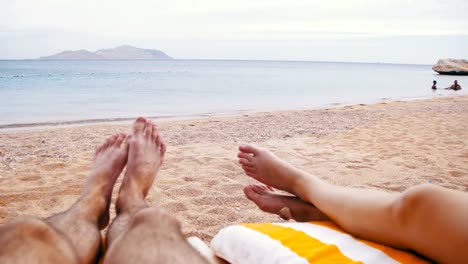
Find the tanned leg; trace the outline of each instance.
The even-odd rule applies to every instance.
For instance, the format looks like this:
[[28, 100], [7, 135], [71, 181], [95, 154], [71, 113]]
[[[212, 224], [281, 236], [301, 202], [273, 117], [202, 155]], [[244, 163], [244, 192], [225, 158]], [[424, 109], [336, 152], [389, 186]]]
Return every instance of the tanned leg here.
[[262, 185], [249, 185], [244, 188], [244, 192], [247, 198], [255, 203], [262, 211], [275, 214], [286, 220], [292, 219], [299, 222], [320, 221], [330, 221], [330, 219], [312, 204], [306, 202], [295, 196], [279, 194], [266, 186]]
[[0, 227], [0, 263], [4, 264], [29, 263], [80, 263], [76, 251], [71, 242], [66, 236], [42, 220], [34, 218], [22, 218], [14, 221]]
[[239, 148], [239, 161], [247, 175], [269, 186], [286, 191], [299, 197], [306, 202], [313, 204], [344, 230], [359, 237], [392, 246], [413, 250], [438, 262], [464, 263], [468, 261], [468, 251], [459, 249], [465, 248], [468, 242], [468, 194], [427, 184], [411, 188], [402, 193], [390, 193], [374, 190], [350, 188], [329, 184], [312, 175], [293, 167], [267, 150], [248, 145], [244, 145]]
[[107, 139], [97, 150], [92, 165], [92, 169], [85, 184], [82, 196], [69, 210], [51, 217], [45, 220], [33, 219], [25, 219], [3, 226], [0, 230], [0, 263], [92, 263], [96, 261], [101, 245], [101, 238], [99, 230], [107, 226], [109, 219], [109, 208], [112, 190], [116, 180], [126, 163], [128, 148], [126, 141], [126, 135], [120, 134]]
[[148, 207], [145, 198], [163, 161], [166, 148], [153, 122], [140, 118], [135, 122], [130, 144], [127, 168], [116, 204], [117, 217], [111, 225], [108, 234], [108, 250], [105, 257], [105, 263], [206, 263], [204, 259], [187, 243], [181, 231], [180, 225], [177, 220], [160, 209]]

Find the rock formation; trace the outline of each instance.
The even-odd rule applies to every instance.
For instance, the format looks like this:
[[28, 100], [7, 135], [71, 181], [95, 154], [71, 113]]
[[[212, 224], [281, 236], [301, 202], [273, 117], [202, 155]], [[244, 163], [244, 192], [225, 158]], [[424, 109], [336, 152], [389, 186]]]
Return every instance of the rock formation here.
[[434, 71], [440, 73], [438, 74], [457, 75], [468, 75], [468, 60], [460, 59], [440, 59], [432, 68]]

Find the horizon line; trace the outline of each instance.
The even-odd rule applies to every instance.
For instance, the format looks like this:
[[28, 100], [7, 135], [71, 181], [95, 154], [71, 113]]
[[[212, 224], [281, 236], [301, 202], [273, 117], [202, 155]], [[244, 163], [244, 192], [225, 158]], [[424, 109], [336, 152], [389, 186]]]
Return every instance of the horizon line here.
[[[434, 64], [420, 63], [411, 63], [391, 62], [373, 61], [375, 62], [367, 61], [349, 61], [321, 60], [305, 60], [283, 59], [231, 59], [221, 58], [217, 59], [197, 58], [189, 58], [155, 59], [42, 59], [38, 58], [26, 59], [4, 59], [0, 58], [0, 61], [177, 61], [175, 60], [184, 61], [182, 60], [189, 61], [237, 61], [268, 62], [300, 62], [323, 63], [338, 63], [361, 64], [378, 64], [401, 65], [419, 65], [423, 66], [432, 65]], [[453, 59], [451, 58], [440, 58], [443, 59]]]

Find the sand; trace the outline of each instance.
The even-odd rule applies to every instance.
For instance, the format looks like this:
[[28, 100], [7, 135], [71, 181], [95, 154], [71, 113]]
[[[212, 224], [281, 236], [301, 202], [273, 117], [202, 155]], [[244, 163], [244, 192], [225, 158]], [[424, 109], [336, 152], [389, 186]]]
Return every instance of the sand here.
[[[175, 215], [182, 223], [184, 233], [188, 236], [195, 235], [207, 242], [223, 227], [230, 224], [249, 222], [282, 221], [279, 217], [262, 212], [252, 203], [244, 197], [242, 187], [255, 182], [243, 174], [236, 158], [238, 145], [242, 142], [253, 143], [270, 149], [291, 163], [327, 181], [340, 185], [378, 189], [386, 191], [402, 191], [411, 186], [428, 182], [456, 190], [468, 191], [468, 95], [417, 101], [400, 101], [368, 105], [358, 105], [329, 109], [260, 113], [229, 117], [213, 117], [199, 120], [158, 122], [162, 134], [168, 145], [167, 158], [147, 199], [150, 205], [162, 207]], [[102, 124], [16, 132], [0, 131], [0, 223], [5, 223], [19, 216], [26, 215], [46, 217], [70, 207], [80, 195], [82, 186], [89, 170], [94, 148], [108, 136], [114, 133], [130, 131], [130, 124]], [[114, 189], [113, 202], [121, 182], [121, 177]], [[113, 205], [111, 215], [115, 216]]]

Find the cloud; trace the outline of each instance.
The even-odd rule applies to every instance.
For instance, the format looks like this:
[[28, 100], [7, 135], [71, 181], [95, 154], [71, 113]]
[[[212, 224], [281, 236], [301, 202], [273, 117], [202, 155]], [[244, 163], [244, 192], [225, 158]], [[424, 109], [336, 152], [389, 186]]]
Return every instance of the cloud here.
[[286, 30], [302, 29], [306, 27], [313, 30], [347, 32], [351, 33], [360, 32], [403, 34], [415, 33], [422, 31], [435, 33], [450, 30], [454, 33], [468, 33], [468, 23], [465, 16], [468, 9], [466, 1], [453, 0], [449, 1], [422, 0], [410, 1], [406, 0], [378, 1], [354, 0], [311, 1], [299, 0], [292, 1], [262, 0], [213, 1], [203, 0], [192, 1], [186, 0], [160, 1], [146, 0], [123, 1], [115, 0], [102, 0], [98, 1], [84, 0], [80, 1], [62, 0], [6, 0], [6, 8], [0, 12], [0, 26], [16, 30], [27, 29], [56, 29], [71, 31], [106, 34], [127, 34], [134, 35], [152, 33], [166, 34], [169, 36], [187, 34], [194, 32], [211, 35], [248, 30], [249, 27], [268, 30], [279, 28]]
[[[460, 36], [468, 33], [468, 21], [465, 16], [468, 10], [468, 1], [460, 0], [383, 0], [379, 1], [361, 0], [331, 0], [327, 1], [307, 0], [238, 0], [234, 1], [194, 0], [134, 0], [130, 1], [114, 0], [40, 0], [3, 0], [0, 12], [0, 40], [7, 49], [0, 50], [0, 57], [29, 57], [35, 54], [39, 56], [65, 49], [85, 48], [90, 49], [104, 48], [125, 43], [137, 43], [142, 47], [166, 48], [173, 49], [181, 54], [189, 54], [191, 58], [201, 55], [190, 43], [197, 43], [202, 46], [220, 44], [212, 56], [202, 55], [206, 57], [220, 56], [225, 52], [224, 58], [230, 57], [233, 47], [227, 42], [243, 43], [244, 53], [260, 52], [255, 43], [276, 42], [289, 43], [290, 47], [303, 46], [304, 57], [308, 56], [305, 43], [320, 41], [332, 46], [343, 40], [352, 41], [370, 37], [443, 35], [448, 36]], [[272, 58], [277, 54], [279, 50], [270, 50]]]

